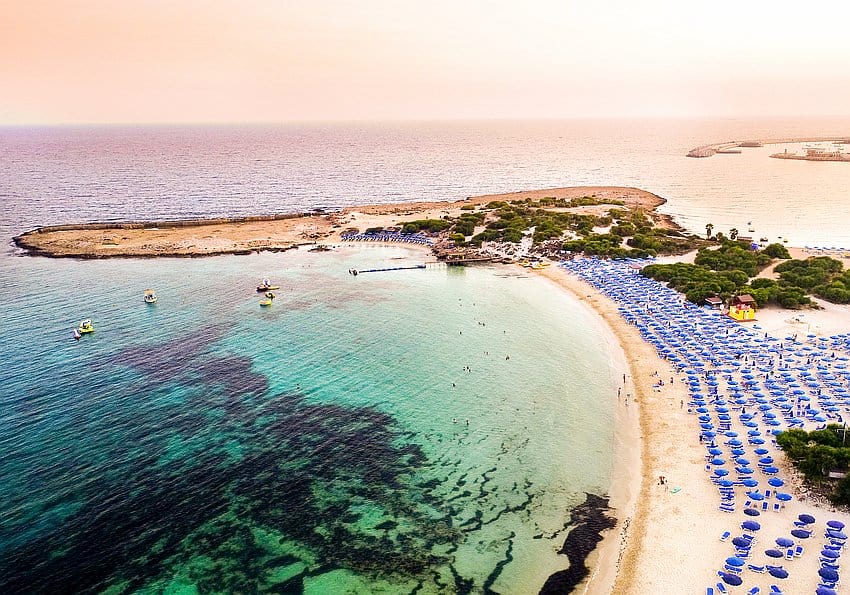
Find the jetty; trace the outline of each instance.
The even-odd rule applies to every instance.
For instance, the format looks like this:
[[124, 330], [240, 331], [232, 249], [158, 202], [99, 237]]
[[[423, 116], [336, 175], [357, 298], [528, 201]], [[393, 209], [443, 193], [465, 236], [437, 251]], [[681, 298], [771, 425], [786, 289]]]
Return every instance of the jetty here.
[[390, 267], [383, 268], [363, 269], [351, 269], [349, 272], [355, 275], [365, 273], [385, 272], [407, 270], [424, 269], [428, 268], [426, 264], [419, 264], [410, 266]]
[[[688, 157], [699, 158], [706, 158], [718, 154], [740, 153], [740, 151], [735, 149], [746, 148], [755, 148], [771, 144], [807, 143], [810, 142], [833, 142], [839, 144], [850, 144], [850, 136], [834, 136], [830, 137], [794, 137], [731, 141], [726, 141], [718, 143], [704, 145], [691, 149], [687, 154]], [[838, 160], [836, 159], [816, 159], [819, 160]], [[807, 159], [802, 156], [797, 158]]]

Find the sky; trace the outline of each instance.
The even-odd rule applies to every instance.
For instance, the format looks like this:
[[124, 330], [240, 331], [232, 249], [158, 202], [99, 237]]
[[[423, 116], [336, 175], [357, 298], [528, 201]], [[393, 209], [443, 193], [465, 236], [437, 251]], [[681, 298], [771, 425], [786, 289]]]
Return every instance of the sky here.
[[3, 0], [0, 4], [0, 124], [171, 123], [504, 118], [673, 117], [718, 117], [850, 114], [850, 2], [833, 0], [808, 1], [716, 0], [709, 2], [654, 0], [532, 0], [517, 1], [451, 0]]

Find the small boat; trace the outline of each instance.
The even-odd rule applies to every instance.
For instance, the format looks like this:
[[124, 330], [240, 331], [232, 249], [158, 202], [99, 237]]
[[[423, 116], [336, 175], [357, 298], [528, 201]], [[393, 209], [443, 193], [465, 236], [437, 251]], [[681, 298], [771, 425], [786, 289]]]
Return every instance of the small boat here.
[[276, 285], [272, 285], [270, 279], [264, 278], [261, 283], [256, 288], [258, 292], [266, 292], [272, 290], [277, 290], [281, 288]]
[[81, 336], [82, 336], [79, 330], [75, 328], [74, 330], [73, 328], [73, 336], [75, 340], [80, 340]]
[[144, 292], [144, 302], [150, 304], [155, 304], [157, 301], [157, 297], [156, 292], [152, 289], [146, 289]]
[[86, 334], [94, 332], [94, 330], [91, 319], [86, 319], [81, 321], [78, 329], [75, 330], [82, 334]]
[[265, 299], [260, 301], [260, 306], [265, 307], [270, 306], [275, 298], [275, 294], [268, 290], [265, 294]]

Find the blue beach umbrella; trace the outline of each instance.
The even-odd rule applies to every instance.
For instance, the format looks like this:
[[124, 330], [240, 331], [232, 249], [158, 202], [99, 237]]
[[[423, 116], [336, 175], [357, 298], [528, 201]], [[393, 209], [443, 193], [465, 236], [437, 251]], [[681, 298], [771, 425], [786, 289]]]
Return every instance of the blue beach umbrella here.
[[828, 527], [835, 529], [840, 531], [840, 530], [844, 528], [845, 524], [843, 522], [836, 520], [831, 520], [826, 523]]
[[775, 541], [778, 546], [787, 548], [793, 545], [794, 541], [786, 537], [780, 537], [775, 540]]
[[777, 492], [775, 495], [776, 499], [785, 502], [792, 500], [792, 498], [791, 494], [786, 493], [782, 492]]
[[841, 540], [846, 540], [847, 538], [846, 534], [842, 532], [839, 531], [827, 530], [827, 535], [832, 538], [834, 539]]
[[736, 537], [732, 539], [732, 544], [738, 548], [749, 548], [751, 545], [751, 540], [747, 539], [743, 537]]
[[760, 516], [760, 511], [754, 508], [747, 508], [743, 511], [745, 515], [752, 517]]
[[770, 568], [768, 571], [770, 575], [776, 578], [783, 579], [788, 578], [788, 572], [782, 568]]
[[837, 591], [831, 588], [821, 585], [816, 590], [816, 595], [837, 595]]
[[727, 476], [729, 473], [728, 469], [722, 468], [718, 468], [714, 470], [714, 474], [719, 477], [723, 477]]
[[733, 556], [726, 559], [726, 564], [736, 567], [741, 567], [745, 565], [745, 560], [736, 556]]
[[834, 559], [840, 557], [840, 552], [838, 552], [834, 550], [825, 549], [821, 551], [821, 555], [824, 557]]
[[759, 483], [758, 480], [756, 480], [752, 478], [747, 478], [741, 481], [741, 482], [744, 486], [752, 488], [753, 487], [757, 487]]
[[784, 554], [780, 551], [776, 549], [767, 549], [765, 552], [766, 555], [773, 558], [780, 558], [784, 557]]
[[721, 574], [721, 579], [726, 583], [733, 586], [737, 586], [742, 585], [743, 579], [737, 575], [726, 573]]
[[765, 499], [765, 495], [759, 492], [751, 492], [747, 494], [749, 495], [749, 497], [756, 501], [761, 501]]
[[768, 479], [768, 484], [772, 486], [773, 487], [780, 487], [784, 485], [784, 481], [781, 479], [777, 477], [772, 477]]
[[791, 535], [799, 539], [806, 539], [811, 536], [811, 532], [801, 529], [795, 529], [791, 531]]
[[752, 531], [756, 531], [760, 530], [761, 526], [757, 521], [746, 520], [741, 525], [742, 529]]
[[822, 578], [828, 581], [836, 581], [839, 579], [839, 575], [837, 571], [833, 569], [829, 568], [822, 568], [817, 572]]
[[716, 481], [717, 485], [721, 486], [722, 487], [730, 487], [734, 486], [734, 482], [730, 480], [724, 479]]

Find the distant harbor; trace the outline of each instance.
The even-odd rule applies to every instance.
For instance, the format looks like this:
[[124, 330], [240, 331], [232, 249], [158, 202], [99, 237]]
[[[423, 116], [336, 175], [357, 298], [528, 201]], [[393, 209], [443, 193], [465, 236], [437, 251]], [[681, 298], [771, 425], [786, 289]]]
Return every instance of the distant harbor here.
[[787, 149], [783, 152], [770, 155], [771, 158], [816, 161], [833, 161], [850, 162], [850, 154], [844, 153], [839, 147], [834, 150], [829, 150], [819, 147], [807, 147], [804, 154], [789, 153]]
[[[769, 144], [777, 144], [831, 142], [841, 145], [850, 144], [850, 136], [838, 136], [836, 137], [810, 137], [788, 138], [736, 141], [729, 141], [695, 147], [687, 153], [687, 157], [700, 158], [710, 157], [716, 154], [728, 154], [741, 153], [740, 148], [759, 148]], [[846, 158], [826, 158], [822, 156], [812, 157], [806, 155], [793, 157], [778, 157], [785, 154], [775, 154], [770, 157], [825, 161], [846, 161]]]

